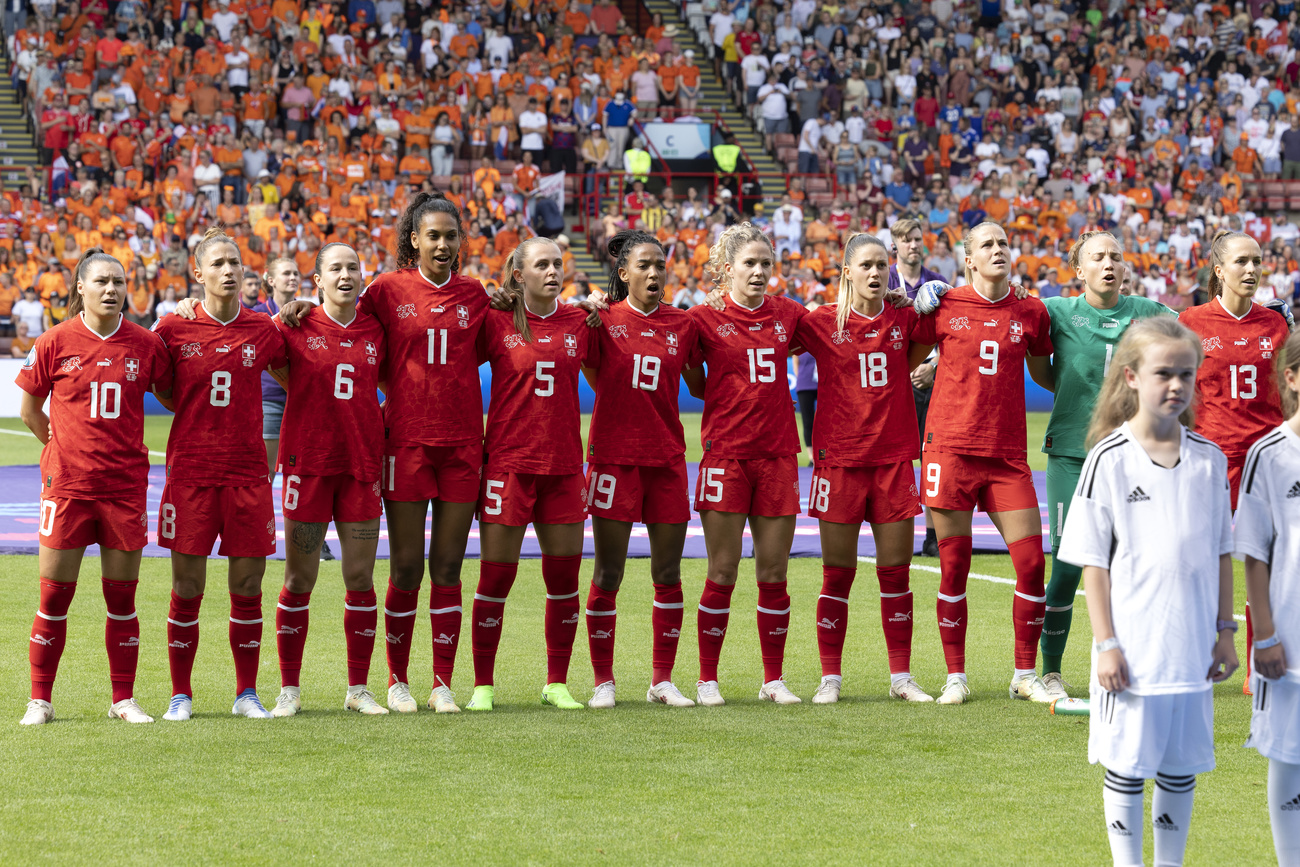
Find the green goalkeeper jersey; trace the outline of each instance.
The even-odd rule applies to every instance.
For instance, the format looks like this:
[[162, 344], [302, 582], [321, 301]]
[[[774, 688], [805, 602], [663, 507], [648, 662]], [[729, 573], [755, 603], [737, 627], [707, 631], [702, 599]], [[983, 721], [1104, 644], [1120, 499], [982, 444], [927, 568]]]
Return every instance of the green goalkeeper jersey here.
[[1083, 458], [1087, 456], [1085, 441], [1093, 410], [1116, 345], [1131, 321], [1158, 315], [1175, 315], [1165, 305], [1141, 296], [1121, 296], [1115, 307], [1100, 311], [1089, 304], [1083, 294], [1072, 298], [1057, 297], [1044, 300], [1051, 318], [1051, 337], [1054, 348], [1052, 367], [1055, 384], [1054, 402], [1042, 450], [1049, 455]]

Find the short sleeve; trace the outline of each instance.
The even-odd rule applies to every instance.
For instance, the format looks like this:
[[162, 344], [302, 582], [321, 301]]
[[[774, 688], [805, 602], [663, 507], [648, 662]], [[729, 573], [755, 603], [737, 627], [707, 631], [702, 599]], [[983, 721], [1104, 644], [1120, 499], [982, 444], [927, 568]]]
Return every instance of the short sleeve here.
[[368, 315], [378, 317], [376, 299], [375, 300], [376, 289], [376, 285], [373, 280], [358, 298], [356, 308], [358, 312]]
[[912, 330], [911, 338], [913, 342], [924, 345], [933, 345], [938, 343], [938, 317], [934, 314], [918, 315], [916, 324]]
[[795, 326], [792, 342], [796, 346], [802, 348], [806, 351], [815, 354], [815, 350], [821, 347], [822, 343], [818, 335], [812, 318], [805, 316]]
[[689, 369], [697, 368], [703, 366], [703, 349], [700, 329], [694, 319], [688, 321], [688, 329], [686, 335], [685, 357], [684, 366]]
[[1108, 461], [1100, 466], [1092, 467], [1086, 462], [1066, 520], [1058, 556], [1063, 561], [1080, 567], [1091, 566], [1109, 569], [1114, 538], [1114, 516], [1111, 493], [1112, 485], [1109, 476], [1113, 461]]
[[1045, 306], [1040, 301], [1035, 311], [1038, 320], [1038, 324], [1027, 351], [1029, 355], [1039, 357], [1048, 356], [1055, 352], [1051, 336], [1052, 323], [1050, 314]]
[[284, 368], [289, 364], [286, 339], [279, 329], [273, 323], [269, 330], [268, 340], [271, 351], [270, 360], [267, 366], [267, 370], [275, 370]]
[[1225, 467], [1225, 472], [1221, 477], [1224, 481], [1218, 496], [1220, 501], [1218, 505], [1221, 517], [1220, 526], [1220, 539], [1218, 548], [1220, 556], [1233, 554], [1234, 546], [1230, 488], [1227, 480]]
[[173, 387], [174, 369], [172, 357], [165, 343], [159, 337], [154, 343], [155, 349], [152, 364], [152, 387], [159, 392], [167, 392]]
[[1272, 548], [1276, 535], [1272, 520], [1271, 510], [1268, 500], [1256, 494], [1242, 492], [1239, 496], [1239, 500], [1234, 533], [1234, 553], [1240, 557], [1248, 556], [1264, 562], [1270, 562]]
[[51, 341], [38, 339], [29, 352], [15, 381], [18, 386], [28, 393], [39, 398], [47, 397], [51, 392], [53, 385], [52, 373], [49, 361], [53, 351], [50, 346]]

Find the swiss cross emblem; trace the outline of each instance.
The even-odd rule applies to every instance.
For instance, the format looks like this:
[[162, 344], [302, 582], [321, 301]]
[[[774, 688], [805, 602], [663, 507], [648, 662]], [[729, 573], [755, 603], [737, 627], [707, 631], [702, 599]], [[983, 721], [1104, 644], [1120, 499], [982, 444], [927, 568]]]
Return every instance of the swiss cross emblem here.
[[1012, 320], [1010, 323], [1010, 334], [1017, 336], [1023, 336], [1023, 325], [1017, 321]]
[[902, 332], [900, 326], [894, 326], [890, 328], [889, 339], [892, 341], [897, 341], [902, 339]]
[[572, 334], [564, 334], [564, 342], [567, 349], [576, 349], [576, 336]]
[[255, 344], [242, 344], [241, 352], [244, 366], [248, 367], [252, 367], [255, 361], [256, 353], [256, 349]]
[[456, 309], [457, 319], [469, 319], [469, 311], [467, 306], [463, 305], [457, 305]]
[[666, 336], [667, 346], [674, 347], [678, 346], [678, 339], [675, 333], [671, 332], [665, 332]]
[[776, 321], [774, 324], [774, 333], [779, 334], [785, 334], [786, 331], [782, 322]]
[[1259, 349], [1264, 352], [1271, 352], [1274, 348], [1270, 337], [1259, 337]]
[[365, 347], [367, 356], [377, 356], [377, 351], [376, 347], [374, 343], [370, 341], [365, 341]]
[[140, 367], [140, 363], [138, 359], [128, 357], [125, 361], [125, 370], [128, 381], [136, 381]]

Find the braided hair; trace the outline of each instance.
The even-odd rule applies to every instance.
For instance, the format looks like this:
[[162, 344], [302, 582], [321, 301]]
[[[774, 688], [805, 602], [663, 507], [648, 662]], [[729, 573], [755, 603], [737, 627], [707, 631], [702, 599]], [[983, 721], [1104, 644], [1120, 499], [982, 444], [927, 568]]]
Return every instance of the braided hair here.
[[624, 300], [628, 297], [628, 285], [619, 275], [619, 269], [625, 267], [629, 253], [636, 247], [645, 244], [652, 244], [662, 252], [665, 252], [661, 243], [655, 236], [645, 231], [627, 230], [616, 234], [607, 241], [607, 250], [613, 263], [607, 289], [608, 299], [612, 303]]
[[464, 234], [459, 209], [440, 193], [419, 192], [413, 196], [407, 208], [400, 218], [397, 230], [397, 266], [401, 269], [418, 267], [419, 255], [411, 240], [411, 235], [419, 230], [426, 216], [436, 213], [444, 213], [452, 217], [456, 224], [457, 239], [456, 254], [452, 257], [451, 272], [457, 272], [459, 268], [459, 243]]

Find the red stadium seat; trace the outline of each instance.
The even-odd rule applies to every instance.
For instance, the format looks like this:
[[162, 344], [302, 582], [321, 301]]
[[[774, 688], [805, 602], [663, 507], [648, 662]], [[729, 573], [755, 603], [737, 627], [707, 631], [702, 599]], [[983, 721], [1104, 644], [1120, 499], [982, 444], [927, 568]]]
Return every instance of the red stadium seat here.
[[773, 143], [775, 147], [779, 149], [784, 148], [797, 148], [797, 136], [787, 133], [778, 133], [773, 136]]
[[1269, 211], [1281, 211], [1286, 209], [1286, 199], [1279, 196], [1277, 197], [1268, 197], [1265, 201], [1265, 208]]
[[805, 190], [810, 194], [815, 192], [820, 193], [822, 192], [831, 193], [831, 182], [829, 178], [823, 176], [805, 177]]
[[472, 175], [472, 169], [469, 160], [463, 159], [455, 159], [453, 163], [453, 173], [459, 175]]
[[1266, 181], [1261, 185], [1263, 189], [1259, 192], [1265, 197], [1268, 198], [1283, 197], [1288, 193], [1286, 187], [1282, 182], [1276, 181]]
[[797, 148], [793, 147], [779, 147], [777, 153], [777, 160], [782, 163], [797, 163]]
[[819, 208], [828, 206], [835, 200], [835, 195], [827, 190], [822, 192], [809, 192], [807, 198], [810, 203], [819, 207]]

